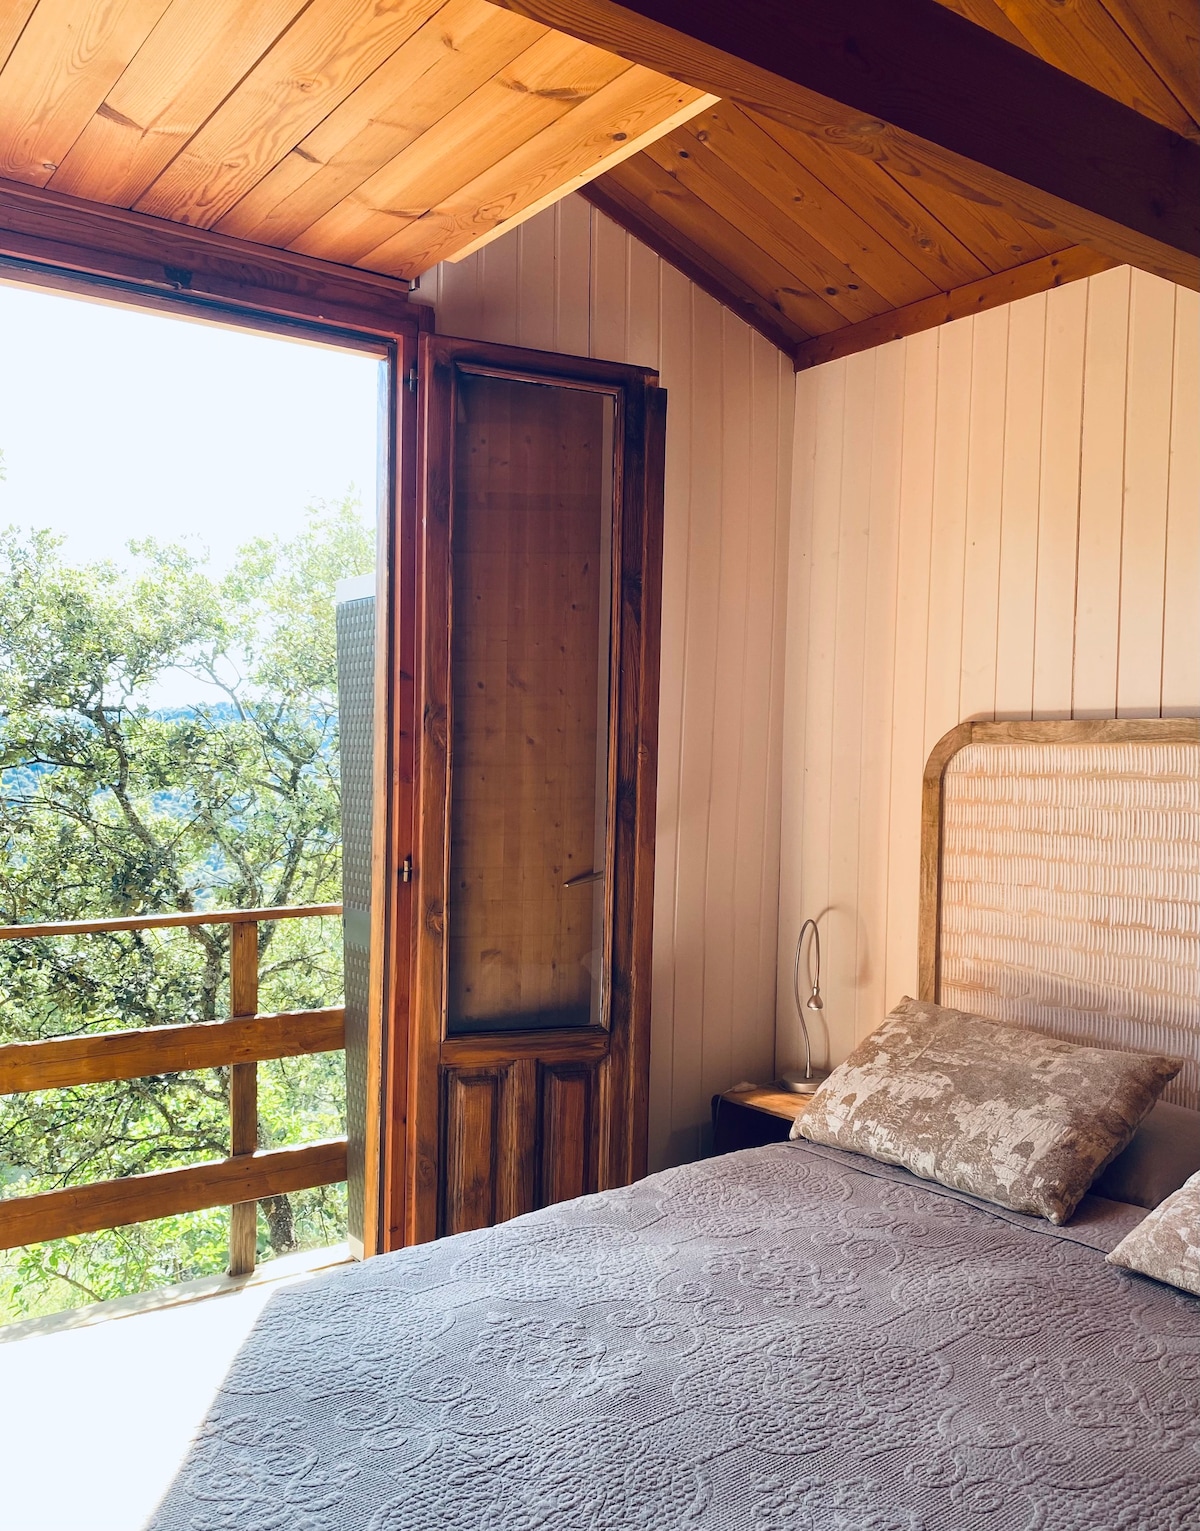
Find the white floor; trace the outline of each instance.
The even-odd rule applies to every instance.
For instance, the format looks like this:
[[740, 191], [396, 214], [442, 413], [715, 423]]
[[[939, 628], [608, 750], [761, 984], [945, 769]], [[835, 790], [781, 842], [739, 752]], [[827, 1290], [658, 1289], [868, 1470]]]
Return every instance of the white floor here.
[[325, 1251], [319, 1261], [310, 1255], [265, 1267], [256, 1281], [186, 1302], [106, 1318], [103, 1304], [75, 1327], [19, 1326], [0, 1348], [0, 1531], [139, 1531], [167, 1488], [232, 1359], [282, 1279], [298, 1279], [316, 1266], [334, 1263], [344, 1252]]

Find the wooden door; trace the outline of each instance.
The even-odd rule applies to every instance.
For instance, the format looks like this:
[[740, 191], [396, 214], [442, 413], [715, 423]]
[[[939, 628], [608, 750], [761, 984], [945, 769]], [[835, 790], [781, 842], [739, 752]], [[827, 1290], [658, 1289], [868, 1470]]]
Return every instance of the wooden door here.
[[663, 456], [666, 400], [654, 374], [626, 367], [425, 335], [421, 341], [419, 745], [415, 878], [415, 955], [408, 1084], [406, 1237], [409, 1242], [480, 1227], [554, 1201], [634, 1179], [645, 1170]]

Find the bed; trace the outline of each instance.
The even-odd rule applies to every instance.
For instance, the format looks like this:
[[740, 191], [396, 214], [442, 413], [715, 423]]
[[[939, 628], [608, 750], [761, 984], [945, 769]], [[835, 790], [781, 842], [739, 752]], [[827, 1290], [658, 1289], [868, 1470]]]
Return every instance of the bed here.
[[185, 1469], [153, 1524], [157, 1531], [214, 1531], [227, 1525], [269, 1531], [625, 1531], [691, 1527], [738, 1531], [959, 1531], [972, 1526], [1067, 1531], [1193, 1531], [1200, 1513], [1200, 1301], [1105, 1264], [1102, 1256], [1145, 1212], [1092, 1197], [1064, 1228], [987, 1205], [852, 1154], [786, 1143], [668, 1171], [628, 1187], [339, 1271], [275, 1296], [235, 1367]]
[[[669, 1170], [628, 1186], [331, 1273], [276, 1294], [232, 1370], [191, 1455], [150, 1526], [160, 1531], [674, 1531], [1194, 1531], [1200, 1524], [1200, 1298], [1106, 1263], [1104, 1256], [1147, 1215], [1145, 1208], [1088, 1195], [1061, 1228], [837, 1148], [797, 1141]], [[1152, 1031], [1194, 1063], [1200, 1030], [1187, 954], [1199, 937], [1194, 868], [1177, 852], [1196, 756], [1153, 757], [1169, 740], [1159, 729], [1139, 744], [1072, 773], [1069, 761], [1024, 758], [1028, 780], [1062, 777], [1074, 809], [1016, 788], [1011, 758], [998, 772], [974, 753], [989, 740], [969, 732], [927, 772], [922, 983], [968, 990], [976, 1008], [1035, 1006], [1040, 1028], [1138, 1046]], [[1094, 928], [1101, 899], [1124, 930], [1132, 897], [1094, 842], [1102, 832], [1125, 846], [1115, 795], [1125, 794], [1139, 851], [1122, 853], [1138, 903], [1139, 988], [1061, 938], [1068, 917]], [[1095, 749], [1103, 740], [1071, 727], [1039, 747]], [[1064, 861], [1063, 836], [1073, 844], [1070, 879], [1043, 877], [1039, 866]], [[1184, 782], [1183, 807], [1156, 803], [1166, 780]], [[1021, 921], [1043, 933], [1032, 965]], [[1108, 773], [1100, 798], [1078, 780]], [[963, 864], [999, 855], [1011, 871]], [[1001, 822], [1000, 796], [1026, 825]], [[1002, 793], [976, 788], [980, 777], [1008, 782]], [[983, 908], [979, 890], [996, 886], [1003, 894]], [[1186, 1107], [1195, 1068], [1180, 1077]], [[1065, 881], [1071, 908], [1053, 905]], [[1109, 1027], [1143, 1028], [1113, 1040]]]

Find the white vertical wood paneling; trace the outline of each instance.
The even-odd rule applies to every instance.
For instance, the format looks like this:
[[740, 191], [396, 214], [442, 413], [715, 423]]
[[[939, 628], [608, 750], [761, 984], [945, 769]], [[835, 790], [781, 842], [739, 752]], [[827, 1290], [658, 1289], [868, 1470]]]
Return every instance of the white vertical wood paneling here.
[[859, 786], [858, 866], [854, 960], [856, 1015], [880, 1014], [886, 990], [887, 865], [878, 848], [888, 840], [890, 818], [889, 771], [878, 768], [882, 759], [889, 760], [895, 677], [894, 639], [898, 596], [898, 502], [901, 462], [904, 352], [899, 346], [873, 351], [875, 367], [874, 414], [865, 427], [871, 434], [869, 453], [871, 464], [864, 672], [860, 721], [862, 745], [857, 767]]
[[688, 601], [684, 613], [683, 695], [679, 776], [679, 820], [675, 997], [675, 1054], [671, 1124], [673, 1142], [691, 1129], [686, 1119], [705, 1098], [706, 1073], [711, 1077], [715, 1018], [704, 1013], [710, 977], [707, 960], [710, 944], [727, 944], [730, 932], [708, 928], [710, 804], [713, 780], [714, 731], [720, 720], [716, 690], [721, 528], [719, 432], [721, 417], [719, 390], [707, 386], [711, 368], [720, 366], [721, 310], [713, 300], [694, 289], [690, 292], [692, 344], [688, 426], [689, 460], [688, 538], [683, 553], [688, 572]]
[[[690, 426], [693, 335], [691, 320], [691, 285], [673, 269], [661, 271], [661, 370], [673, 378], [667, 406], [671, 417], [667, 432], [665, 477], [667, 497], [664, 529], [662, 650], [660, 676], [659, 785], [657, 809], [653, 1007], [656, 1023], [652, 1026], [651, 1059], [650, 1163], [656, 1166], [670, 1162], [675, 1144], [671, 1122], [677, 1101], [685, 1100], [682, 1084], [676, 1091], [675, 1061], [695, 1045], [695, 1028], [686, 1009], [686, 983], [681, 991], [676, 982], [682, 959], [697, 936], [695, 916], [680, 879], [681, 847], [684, 836], [681, 819], [684, 696], [693, 676], [685, 674], [689, 601], [688, 547], [690, 538], [691, 486]], [[675, 1017], [682, 1017], [677, 1048]]]
[[1008, 380], [1004, 434], [996, 680], [996, 716], [1003, 718], [1031, 717], [1032, 709], [1042, 421], [1042, 407], [1046, 341], [1046, 295], [1040, 294], [1009, 307]]
[[[938, 737], [958, 721], [962, 661], [963, 591], [965, 573], [971, 413], [970, 404], [974, 357], [973, 321], [951, 327], [939, 340], [929, 577], [928, 625], [932, 637], [926, 656], [925, 735]], [[864, 444], [864, 452], [870, 455], [871, 444]]]
[[[714, 697], [744, 695], [750, 518], [738, 521], [721, 513], [727, 504], [750, 503], [750, 329], [719, 310], [721, 374], [727, 386], [721, 390], [719, 415], [712, 421], [712, 439], [720, 448], [715, 483], [719, 532], [717, 597], [714, 628]], [[744, 742], [741, 730], [722, 728], [720, 716], [714, 716], [711, 727], [711, 770], [706, 831], [705, 900], [708, 928], [729, 930], [728, 940], [707, 940], [704, 952], [704, 1004], [705, 1028], [702, 1053], [702, 1092], [717, 1093], [733, 1079], [733, 1030], [717, 1018], [733, 1015], [739, 1000], [735, 978], [737, 952], [749, 932], [737, 931], [738, 812]], [[729, 803], [736, 806], [731, 816], [715, 806]]]
[[[812, 615], [804, 681], [810, 727], [804, 731], [801, 782], [806, 824], [812, 829], [800, 842], [800, 876], [813, 909], [825, 911], [829, 903], [830, 860], [828, 839], [820, 833], [831, 817], [834, 690], [838, 572], [838, 525], [832, 518], [814, 516], [810, 523], [806, 604]], [[815, 415], [814, 504], [840, 498], [844, 459], [842, 447], [848, 363], [841, 363], [829, 380], [832, 386], [818, 394]], [[791, 946], [804, 915], [799, 915], [790, 930], [781, 931], [780, 965], [787, 973], [791, 967]], [[793, 1033], [790, 1048], [781, 1040], [779, 1053], [782, 1066], [794, 1066], [800, 1062], [799, 1042]]]
[[1116, 710], [1125, 443], [1125, 410], [1131, 269], [1117, 268], [1088, 281], [1088, 316], [1085, 346], [1084, 413], [1082, 429], [1073, 702], [1075, 717], [1114, 717]]
[[927, 754], [941, 734], [964, 718], [1147, 715], [1200, 712], [1200, 306], [1194, 294], [1126, 268], [892, 344], [865, 358], [834, 362], [798, 378], [786, 646], [778, 988], [779, 1035], [785, 1063], [797, 1056], [789, 974], [792, 942], [805, 915], [822, 915], [826, 1025], [835, 1062], [916, 982], [920, 779]]
[[[842, 518], [837, 530], [836, 641], [834, 649], [831, 706], [829, 825], [842, 821], [853, 828], [845, 836], [828, 836], [829, 873], [826, 898], [831, 911], [839, 920], [857, 886], [861, 812], [861, 779], [858, 767], [862, 747], [871, 480], [871, 455], [865, 450], [874, 416], [876, 377], [875, 353], [867, 351], [847, 359], [840, 475], [842, 503], [856, 508]], [[840, 980], [852, 992], [857, 986], [858, 932], [847, 923], [843, 940], [836, 943], [829, 954], [838, 965]]]
[[1034, 717], [1054, 716], [1070, 692], [1073, 667], [1084, 362], [1088, 293], [1085, 283], [1074, 283], [1047, 294], [1047, 326], [1042, 407], [1042, 441], [1035, 619], [1035, 653], [1032, 708]]
[[[766, 517], [755, 518], [752, 528], [749, 579], [752, 589], [771, 589], [771, 624], [746, 614], [747, 650], [744, 695], [747, 711], [743, 750], [753, 749], [755, 740], [767, 738], [767, 758], [781, 762], [785, 671], [784, 648], [775, 635], [785, 629], [788, 583], [788, 521], [779, 515], [772, 526]], [[738, 982], [751, 997], [752, 1014], [774, 1009], [780, 858], [755, 857], [753, 846], [774, 834], [778, 851], [782, 790], [781, 771], [761, 772], [749, 758], [744, 763], [739, 801], [745, 829], [739, 829], [739, 899], [744, 885], [747, 898], [756, 877], [759, 912], [757, 942], [751, 929], [739, 947]], [[795, 388], [779, 387], [780, 369], [788, 366], [771, 344], [755, 334], [752, 338], [751, 493], [753, 503], [768, 503], [790, 479], [795, 414]], [[758, 1051], [746, 1073], [757, 1080], [774, 1078], [774, 1027], [756, 1038]]]
[[[918, 335], [904, 350], [901, 468], [898, 484], [897, 617], [894, 638], [895, 674], [890, 738], [877, 740], [889, 779], [889, 854], [879, 849], [887, 864], [887, 918], [885, 964], [885, 991], [898, 980], [910, 988], [915, 978], [917, 909], [907, 890], [915, 889], [919, 858], [919, 800], [905, 789], [910, 778], [923, 764], [932, 527], [931, 511], [934, 480], [938, 331]], [[827, 1004], [826, 1019], [833, 1040], [848, 1027], [852, 1041], [859, 1023], [850, 997], [831, 989], [832, 1004]], [[825, 943], [836, 947], [836, 938]]]
[[1175, 291], [1171, 284], [1134, 272], [1131, 294], [1125, 436], [1126, 440], [1117, 687], [1118, 713], [1123, 716], [1158, 716], [1161, 704], [1162, 639], [1170, 450]]
[[976, 316], [972, 322], [972, 363], [968, 436], [968, 463], [958, 710], [960, 720], [991, 716], [994, 710], [998, 618], [1004, 427], [1007, 392], [1008, 309], [1004, 307]]
[[1162, 711], [1165, 716], [1193, 711], [1200, 687], [1200, 511], [1200, 387], [1200, 294], [1177, 287], [1168, 499], [1168, 523], [1162, 671]]
[[769, 1078], [773, 1051], [783, 724], [786, 581], [795, 385], [790, 363], [763, 339], [580, 199], [571, 197], [460, 263], [444, 265], [423, 277], [417, 299], [434, 304], [439, 332], [656, 367], [669, 394], [651, 1068], [650, 1166], [693, 1158], [704, 1147], [710, 1096], [743, 1078]]
[[[803, 899], [811, 894], [811, 876], [816, 868], [805, 868], [806, 826], [809, 822], [805, 752], [808, 741], [809, 696], [808, 689], [809, 653], [816, 623], [793, 619], [786, 622], [782, 724], [783, 773], [780, 830], [778, 980], [781, 1007], [777, 1027], [777, 1059], [780, 1066], [793, 1065], [798, 1057], [796, 1029], [783, 1010], [783, 997], [790, 992], [791, 946], [803, 917]], [[787, 612], [809, 611], [812, 592], [812, 560], [816, 486], [817, 402], [825, 381], [841, 364], [835, 363], [829, 367], [801, 373], [796, 381], [791, 518], [787, 564]]]

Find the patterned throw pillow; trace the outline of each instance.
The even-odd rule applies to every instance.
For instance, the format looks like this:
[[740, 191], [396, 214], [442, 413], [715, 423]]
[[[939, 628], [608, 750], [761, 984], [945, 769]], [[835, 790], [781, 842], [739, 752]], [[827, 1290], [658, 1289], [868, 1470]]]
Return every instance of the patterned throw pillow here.
[[1039, 1214], [1057, 1224], [1066, 1221], [1098, 1172], [1127, 1144], [1138, 1124], [1181, 1065], [1180, 1060], [1073, 1045], [1033, 1032], [905, 997], [878, 1028], [825, 1081], [793, 1129], [793, 1136], [852, 1150], [1014, 1210]]
[[1197, 1172], [1131, 1231], [1106, 1258], [1110, 1263], [1135, 1271], [1200, 1297], [1200, 1172]]

